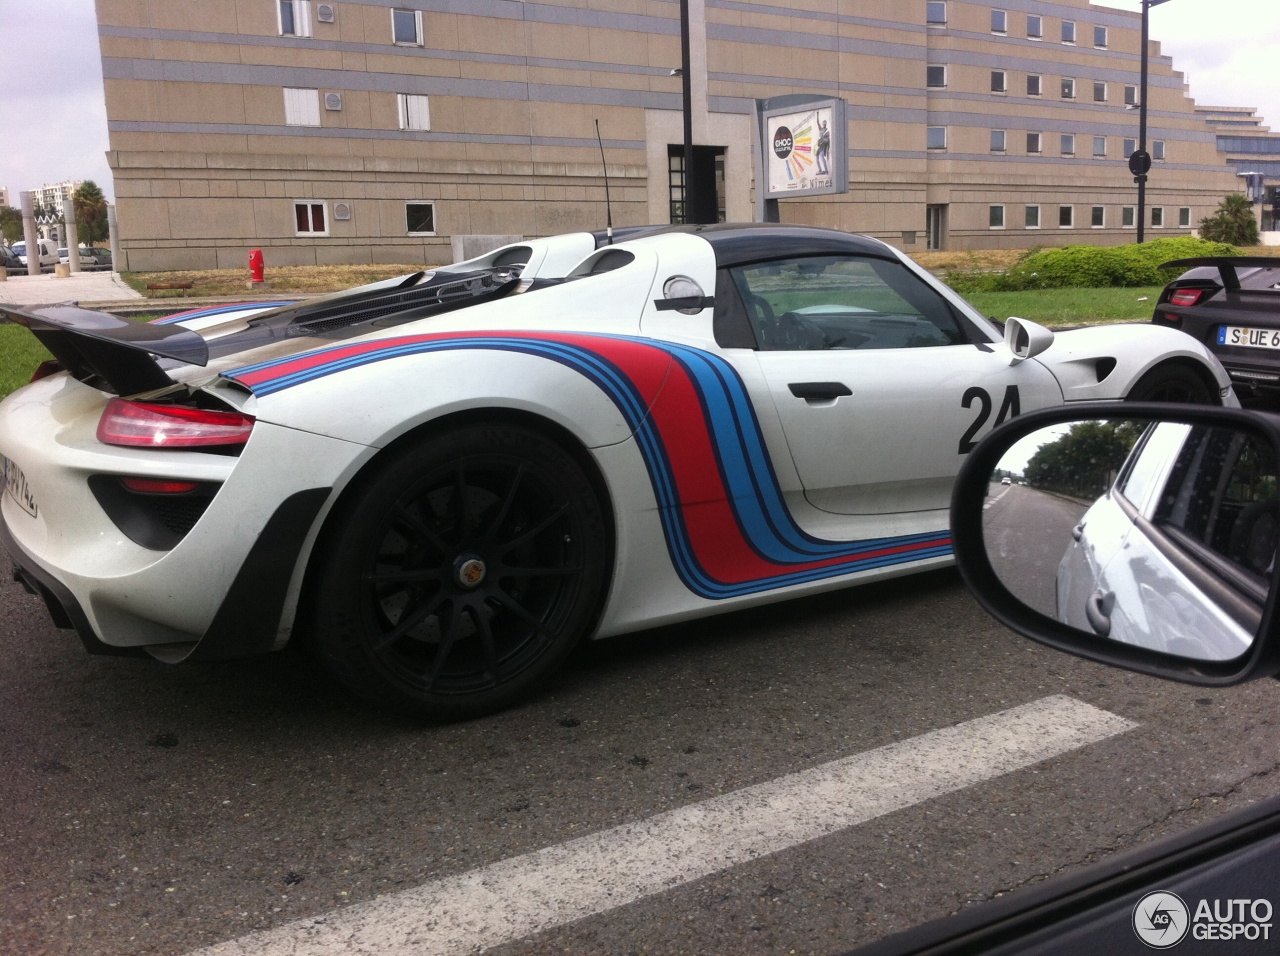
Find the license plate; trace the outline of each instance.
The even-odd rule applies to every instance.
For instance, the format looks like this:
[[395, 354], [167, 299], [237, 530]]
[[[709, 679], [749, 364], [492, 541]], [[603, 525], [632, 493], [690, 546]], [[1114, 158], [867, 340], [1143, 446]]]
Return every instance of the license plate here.
[[0, 488], [24, 510], [33, 517], [38, 516], [38, 507], [26, 477], [16, 463], [4, 456], [0, 456], [0, 464], [3, 468], [0, 472]]
[[1280, 349], [1280, 330], [1229, 326], [1222, 326], [1219, 330], [1217, 342], [1221, 345], [1269, 349]]

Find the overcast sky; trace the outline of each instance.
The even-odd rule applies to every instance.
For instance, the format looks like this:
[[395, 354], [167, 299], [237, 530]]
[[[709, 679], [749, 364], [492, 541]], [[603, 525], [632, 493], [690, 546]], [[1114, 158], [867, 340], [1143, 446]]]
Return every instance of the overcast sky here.
[[[70, 179], [93, 179], [111, 199], [115, 192], [104, 154], [108, 144], [93, 0], [0, 0], [0, 186], [7, 186], [16, 205], [18, 191]], [[1171, 0], [1151, 10], [1151, 34], [1190, 81], [1192, 94], [1201, 105], [1254, 106], [1276, 129], [1280, 129], [1280, 0]], [[1140, 0], [1115, 0], [1103, 5], [1132, 10], [1140, 9]]]

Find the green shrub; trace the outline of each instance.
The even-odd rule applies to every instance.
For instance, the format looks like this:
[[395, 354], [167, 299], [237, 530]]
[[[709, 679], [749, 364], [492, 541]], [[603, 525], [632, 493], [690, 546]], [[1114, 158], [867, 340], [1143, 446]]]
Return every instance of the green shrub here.
[[1176, 276], [1178, 270], [1160, 270], [1162, 263], [1176, 259], [1237, 254], [1237, 250], [1228, 244], [1211, 242], [1188, 236], [1159, 238], [1146, 243], [1107, 247], [1081, 245], [1031, 250], [1009, 269], [996, 272], [958, 272], [947, 274], [946, 281], [960, 293], [1015, 291], [1064, 288], [1089, 288], [1162, 286]]

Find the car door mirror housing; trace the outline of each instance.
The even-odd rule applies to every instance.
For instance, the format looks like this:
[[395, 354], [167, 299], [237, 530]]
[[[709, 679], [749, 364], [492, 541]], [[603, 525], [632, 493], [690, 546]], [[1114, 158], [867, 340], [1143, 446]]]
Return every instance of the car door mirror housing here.
[[1280, 542], [1280, 418], [1257, 411], [1159, 403], [1100, 403], [1030, 413], [1003, 424], [977, 445], [961, 469], [953, 493], [951, 517], [955, 553], [960, 572], [982, 606], [1011, 629], [1062, 651], [1131, 670], [1200, 685], [1227, 685], [1280, 672], [1280, 636], [1276, 635], [1277, 547]]
[[1009, 317], [1006, 321], [1004, 327], [1005, 344], [1011, 354], [1010, 365], [1016, 365], [1025, 360], [1046, 351], [1054, 341], [1054, 334], [1051, 330], [1032, 321], [1016, 317]]

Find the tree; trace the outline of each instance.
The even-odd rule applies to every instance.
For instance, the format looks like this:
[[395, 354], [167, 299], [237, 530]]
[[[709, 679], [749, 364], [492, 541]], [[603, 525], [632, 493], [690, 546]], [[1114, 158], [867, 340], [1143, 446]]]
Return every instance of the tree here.
[[1096, 498], [1107, 490], [1131, 449], [1141, 434], [1141, 427], [1133, 421], [1113, 421], [1098, 420], [1075, 423], [1067, 434], [1042, 447], [1029, 459], [1024, 475], [1032, 486], [1086, 499]]
[[10, 244], [18, 241], [22, 238], [23, 230], [21, 211], [17, 208], [6, 206], [0, 206], [0, 235], [5, 243]]
[[72, 197], [80, 244], [89, 245], [104, 241], [108, 237], [107, 204], [101, 189], [90, 179], [81, 184]]
[[1208, 240], [1228, 243], [1239, 246], [1254, 246], [1259, 244], [1260, 239], [1252, 204], [1246, 196], [1237, 193], [1226, 196], [1213, 215], [1202, 219], [1199, 228], [1201, 238]]

